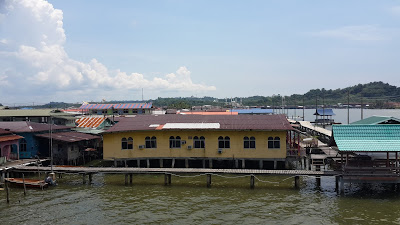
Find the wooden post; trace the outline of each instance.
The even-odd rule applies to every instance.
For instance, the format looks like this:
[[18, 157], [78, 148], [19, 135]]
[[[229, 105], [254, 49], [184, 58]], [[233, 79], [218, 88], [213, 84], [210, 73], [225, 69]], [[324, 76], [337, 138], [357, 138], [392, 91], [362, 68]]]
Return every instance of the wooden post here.
[[87, 174], [83, 173], [83, 184], [86, 184], [86, 175]]
[[185, 159], [185, 168], [189, 168], [189, 163], [188, 159]]
[[168, 176], [166, 172], [164, 175], [164, 184], [165, 186], [168, 185]]
[[299, 178], [299, 176], [295, 176], [295, 188], [298, 189], [299, 189], [300, 185]]
[[24, 196], [26, 196], [26, 187], [25, 183], [24, 174], [22, 173], [23, 182], [24, 192]]
[[134, 183], [133, 182], [133, 174], [128, 175], [130, 176], [130, 184]]
[[211, 186], [211, 174], [207, 174], [207, 187], [210, 188]]
[[58, 178], [61, 179], [62, 178], [62, 174], [60, 172]]
[[171, 174], [168, 174], [168, 184], [171, 185]]
[[[321, 184], [321, 180], [320, 176], [317, 176], [316, 179], [316, 184], [317, 188], [320, 188]], [[316, 171], [321, 171], [320, 165], [316, 165]]]
[[335, 189], [338, 194], [339, 192], [339, 183], [340, 177], [339, 176], [335, 176]]
[[339, 180], [340, 178], [340, 189], [339, 187], [340, 191], [339, 192], [341, 193], [339, 194], [344, 194], [344, 183], [343, 176], [340, 176]]
[[125, 185], [129, 184], [128, 183], [128, 174], [125, 174]]
[[174, 168], [175, 164], [175, 158], [172, 159], [172, 163], [171, 167]]
[[93, 183], [92, 182], [92, 173], [89, 173], [89, 184]]
[[9, 182], [7, 181], [5, 181], [6, 196], [7, 203], [11, 202], [9, 200]]
[[159, 159], [160, 167], [161, 168], [163, 168], [163, 159]]
[[255, 179], [254, 175], [251, 175], [250, 180], [250, 188], [253, 189], [254, 189], [255, 185]]

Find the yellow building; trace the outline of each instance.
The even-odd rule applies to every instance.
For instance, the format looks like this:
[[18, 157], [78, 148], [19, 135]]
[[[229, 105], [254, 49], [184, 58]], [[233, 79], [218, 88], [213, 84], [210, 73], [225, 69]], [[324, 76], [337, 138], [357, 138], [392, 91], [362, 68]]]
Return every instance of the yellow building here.
[[288, 130], [293, 130], [284, 115], [220, 115], [216, 116], [200, 115], [143, 115], [132, 118], [125, 118], [103, 134], [103, 156], [105, 160], [113, 160], [117, 163], [124, 162], [127, 166], [148, 167], [181, 167], [246, 168], [271, 168], [284, 167], [287, 150], [286, 143]]

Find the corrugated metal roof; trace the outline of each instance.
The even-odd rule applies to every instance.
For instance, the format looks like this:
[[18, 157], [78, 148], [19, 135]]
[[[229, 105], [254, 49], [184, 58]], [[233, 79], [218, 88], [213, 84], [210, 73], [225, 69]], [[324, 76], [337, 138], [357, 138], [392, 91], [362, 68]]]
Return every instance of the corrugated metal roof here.
[[338, 147], [339, 151], [370, 152], [400, 151], [400, 125], [332, 125], [333, 135], [336, 143]]
[[147, 109], [152, 108], [152, 103], [128, 103], [126, 104], [84, 104], [78, 109], [112, 109], [110, 108], [119, 109]]
[[4, 135], [11, 134], [13, 133], [4, 129], [1, 129], [0, 127], [0, 135]]
[[218, 129], [220, 128], [220, 124], [218, 123], [166, 123], [163, 127], [162, 129]]
[[41, 109], [23, 110], [19, 110], [3, 109], [5, 110], [0, 110], [0, 117], [40, 117], [59, 116], [68, 116], [72, 117], [73, 115], [68, 113], [60, 112], [53, 112], [56, 110], [52, 109]]
[[327, 116], [332, 116], [336, 115], [333, 111], [333, 109], [317, 109], [315, 113], [312, 115]]
[[[76, 132], [60, 132], [58, 133], [52, 133], [52, 139], [65, 142], [76, 142], [88, 140], [99, 139], [101, 138], [98, 136], [93, 135], [84, 133]], [[34, 136], [45, 138], [48, 139], [50, 139], [50, 134], [48, 133], [44, 134], [40, 134]]]
[[271, 109], [263, 109], [257, 108], [254, 108], [250, 109], [235, 109], [231, 111], [236, 112], [239, 114], [272, 114], [273, 112], [273, 110]]
[[361, 120], [351, 123], [351, 125], [367, 125], [384, 124], [390, 123], [392, 124], [397, 123], [395, 124], [400, 124], [400, 119], [394, 117], [382, 116], [373, 116], [366, 118], [362, 120]]
[[77, 126], [79, 128], [96, 128], [100, 126], [105, 120], [107, 118], [101, 117], [83, 117], [81, 118], [76, 120]]
[[149, 130], [156, 130], [157, 128], [149, 126], [152, 124], [159, 124], [162, 126], [168, 123], [220, 123], [220, 130], [291, 130], [293, 129], [284, 115], [239, 115], [235, 116], [221, 115], [216, 116], [208, 115], [192, 115], [170, 114], [164, 115], [144, 115], [128, 118], [121, 118], [119, 122], [107, 131], [105, 133], [115, 132]]
[[[41, 123], [37, 123], [26, 121], [14, 121], [10, 122], [0, 122], [0, 128], [4, 129], [8, 129], [12, 132], [17, 133], [30, 132], [34, 132], [49, 131], [50, 129], [50, 125], [48, 124]], [[70, 127], [58, 125], [52, 125], [52, 130], [71, 129]]]
[[0, 136], [0, 142], [12, 141], [13, 140], [23, 139], [24, 137], [17, 135], [8, 135], [4, 136]]
[[200, 111], [194, 111], [190, 112], [179, 112], [179, 114], [194, 115], [238, 115], [238, 112], [216, 112]]

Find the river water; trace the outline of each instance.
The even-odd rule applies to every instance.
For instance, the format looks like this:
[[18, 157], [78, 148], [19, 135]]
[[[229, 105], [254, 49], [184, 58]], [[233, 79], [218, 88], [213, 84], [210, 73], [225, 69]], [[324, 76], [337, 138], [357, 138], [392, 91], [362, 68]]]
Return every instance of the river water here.
[[[164, 176], [160, 175], [134, 175], [132, 184], [124, 185], [124, 175], [115, 175], [95, 174], [92, 184], [82, 184], [82, 177], [77, 175], [65, 175], [57, 181], [60, 185], [43, 190], [28, 189], [27, 196], [23, 196], [23, 188], [11, 188], [10, 199], [10, 204], [6, 204], [5, 191], [0, 191], [0, 225], [13, 224], [400, 224], [400, 192], [393, 191], [391, 185], [345, 185], [345, 195], [339, 196], [335, 190], [335, 182], [333, 177], [323, 177], [320, 188], [316, 187], [315, 177], [301, 177], [301, 189], [294, 189], [294, 178], [281, 176], [259, 176], [260, 181], [256, 180], [255, 189], [249, 189], [250, 178], [232, 176], [224, 177], [212, 176], [212, 188], [206, 188], [206, 176], [188, 177], [172, 177], [172, 186], [163, 186]], [[400, 117], [400, 110], [364, 110], [364, 118], [373, 115], [380, 115]], [[347, 123], [347, 109], [335, 109], [336, 116], [334, 117], [337, 122]], [[350, 109], [350, 122], [360, 119], [361, 115], [359, 109]], [[305, 114], [306, 121], [315, 118], [312, 113], [316, 110], [306, 109]], [[302, 110], [289, 110], [289, 116], [302, 116]]]
[[[110, 175], [98, 174], [93, 177], [92, 184], [82, 184], [82, 176], [72, 175], [66, 175], [58, 181], [60, 185], [43, 190], [28, 189], [27, 196], [23, 196], [23, 188], [11, 188], [10, 204], [6, 203], [4, 190], [1, 194], [0, 205], [0, 216], [2, 225], [7, 224], [354, 224], [389, 223], [400, 224], [400, 194], [390, 190], [392, 186], [378, 185], [358, 185], [346, 186], [346, 192], [344, 196], [338, 195], [335, 191], [335, 183], [332, 177], [323, 177], [320, 188], [316, 187], [315, 177], [302, 177], [300, 190], [294, 189], [294, 178], [274, 176], [263, 176], [257, 177], [264, 182], [256, 181], [256, 189], [249, 189], [249, 177], [230, 178], [213, 176], [213, 183], [211, 188], [206, 188], [206, 176], [186, 178], [172, 176], [172, 186], [163, 186], [163, 175], [134, 175], [132, 184], [124, 185], [124, 175]], [[265, 181], [281, 183], [264, 183]]]

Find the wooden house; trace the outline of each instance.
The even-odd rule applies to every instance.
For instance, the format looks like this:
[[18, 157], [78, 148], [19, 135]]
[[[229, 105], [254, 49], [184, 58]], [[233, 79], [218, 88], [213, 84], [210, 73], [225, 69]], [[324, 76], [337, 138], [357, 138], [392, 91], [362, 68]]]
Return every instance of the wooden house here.
[[122, 161], [131, 166], [166, 167], [214, 167], [253, 168], [284, 168], [287, 151], [287, 132], [293, 129], [284, 115], [238, 115], [234, 116], [228, 115], [177, 115], [150, 115], [123, 119], [103, 134], [104, 160]]

